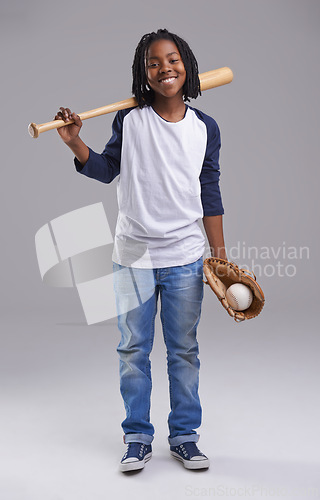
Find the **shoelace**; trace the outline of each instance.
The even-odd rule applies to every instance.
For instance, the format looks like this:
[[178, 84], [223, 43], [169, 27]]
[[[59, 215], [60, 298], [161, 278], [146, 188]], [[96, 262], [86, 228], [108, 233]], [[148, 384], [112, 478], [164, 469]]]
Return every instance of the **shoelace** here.
[[185, 449], [184, 445], [182, 444], [179, 446], [184, 456], [187, 457], [188, 455], [187, 451]]
[[[142, 457], [143, 455], [144, 449], [146, 445], [142, 443], [140, 446], [139, 456]], [[123, 459], [127, 458], [127, 454], [128, 456], [130, 445], [133, 443], [127, 443], [127, 448], [125, 453]]]
[[143, 443], [140, 448], [139, 456], [142, 457], [143, 455], [144, 450], [145, 446]]
[[186, 450], [185, 446], [182, 444], [179, 445], [177, 449], [178, 451], [179, 447], [181, 451], [184, 456], [184, 457], [195, 456], [204, 456], [204, 454], [198, 449], [197, 448], [195, 444], [194, 446], [195, 450], [192, 450], [193, 446], [190, 442], [189, 448], [190, 447], [191, 448], [190, 450]]

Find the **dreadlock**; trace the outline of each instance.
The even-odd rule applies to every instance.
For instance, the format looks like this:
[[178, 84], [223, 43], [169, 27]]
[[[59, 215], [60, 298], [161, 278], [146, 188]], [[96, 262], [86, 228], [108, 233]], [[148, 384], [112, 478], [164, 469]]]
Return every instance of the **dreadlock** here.
[[158, 29], [157, 32], [152, 32], [144, 35], [141, 39], [136, 49], [132, 69], [132, 75], [133, 79], [132, 88], [132, 94], [136, 97], [139, 107], [141, 108], [152, 103], [154, 99], [154, 92], [148, 85], [146, 71], [146, 55], [149, 48], [152, 43], [157, 40], [164, 39], [170, 40], [175, 43], [180, 53], [186, 72], [186, 80], [183, 87], [183, 101], [189, 101], [189, 98], [197, 98], [198, 95], [201, 95], [200, 84], [198, 73], [198, 65], [195, 57], [187, 42], [178, 36], [170, 32], [166, 29]]

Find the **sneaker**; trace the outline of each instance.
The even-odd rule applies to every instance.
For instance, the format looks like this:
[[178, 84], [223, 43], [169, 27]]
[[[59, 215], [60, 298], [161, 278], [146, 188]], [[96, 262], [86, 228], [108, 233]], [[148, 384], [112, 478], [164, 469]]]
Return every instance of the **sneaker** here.
[[151, 445], [147, 445], [139, 442], [131, 442], [127, 444], [127, 449], [124, 455], [121, 460], [120, 465], [120, 471], [125, 472], [136, 470], [144, 468], [146, 462], [151, 459], [152, 453], [152, 449]]
[[170, 452], [173, 457], [183, 462], [184, 467], [188, 469], [199, 469], [208, 468], [210, 464], [209, 460], [198, 448], [195, 442], [186, 442], [176, 446], [170, 446]]

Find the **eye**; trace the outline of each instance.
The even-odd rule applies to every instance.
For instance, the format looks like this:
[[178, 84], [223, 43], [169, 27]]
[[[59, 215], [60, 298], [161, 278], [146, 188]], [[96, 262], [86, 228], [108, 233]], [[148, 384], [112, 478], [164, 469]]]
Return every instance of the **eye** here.
[[150, 68], [158, 66], [157, 65], [157, 63], [152, 63], [148, 64], [149, 69]]
[[169, 62], [174, 63], [180, 61], [177, 59], [173, 59]]

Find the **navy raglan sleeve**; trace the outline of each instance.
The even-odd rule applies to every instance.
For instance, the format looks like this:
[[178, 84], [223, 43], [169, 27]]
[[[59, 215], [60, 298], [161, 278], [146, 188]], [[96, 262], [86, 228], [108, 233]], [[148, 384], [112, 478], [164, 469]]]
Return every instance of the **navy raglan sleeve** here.
[[204, 216], [214, 216], [224, 214], [224, 211], [219, 184], [220, 174], [219, 157], [221, 145], [220, 132], [219, 128], [215, 120], [201, 112], [201, 119], [205, 122], [207, 129], [207, 146], [202, 169], [200, 176], [201, 192], [201, 198]]
[[101, 154], [97, 153], [90, 148], [89, 149], [89, 157], [84, 167], [75, 156], [74, 160], [75, 168], [80, 173], [104, 183], [110, 183], [120, 172], [123, 122], [125, 114], [130, 111], [128, 110], [118, 111], [112, 123], [112, 135], [104, 150]]

